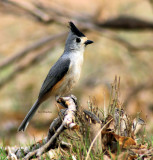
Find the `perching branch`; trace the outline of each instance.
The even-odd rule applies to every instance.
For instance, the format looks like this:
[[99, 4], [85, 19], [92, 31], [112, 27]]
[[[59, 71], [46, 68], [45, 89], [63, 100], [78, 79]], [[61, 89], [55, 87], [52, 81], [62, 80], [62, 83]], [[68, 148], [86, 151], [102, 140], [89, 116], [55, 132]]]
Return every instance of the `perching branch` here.
[[[47, 137], [41, 140], [36, 143], [31, 145], [32, 146], [23, 147], [17, 148], [19, 147], [7, 147], [6, 150], [10, 156], [14, 154], [18, 159], [25, 157], [28, 153], [36, 150], [46, 144], [51, 138], [55, 133], [58, 128], [59, 128], [62, 123], [63, 119], [66, 109], [62, 109], [59, 114], [59, 116], [55, 119], [54, 119], [49, 128], [48, 134]], [[59, 145], [57, 143], [58, 135], [54, 140], [53, 142], [46, 151], [46, 152], [51, 149], [57, 148]], [[62, 146], [66, 147], [66, 144], [63, 144], [63, 142], [60, 142], [60, 146], [62, 147]]]
[[75, 129], [76, 125], [77, 126], [75, 122], [75, 118], [77, 110], [77, 104], [76, 100], [78, 99], [72, 95], [69, 97], [61, 97], [57, 102], [61, 104], [61, 103], [68, 109], [64, 109], [60, 110], [59, 115], [50, 125], [47, 137], [33, 145], [26, 147], [21, 147], [19, 148], [15, 147], [9, 148], [11, 147], [6, 147], [6, 149], [5, 149], [8, 155], [7, 159], [8, 158], [12, 158], [13, 157], [16, 159], [21, 159], [28, 160], [32, 158], [33, 156], [38, 157], [39, 157], [44, 153], [50, 150], [51, 149], [57, 148], [59, 145], [65, 147], [69, 148], [70, 147], [68, 144], [61, 142], [58, 145], [57, 141], [59, 137], [60, 134], [66, 129]]
[[59, 128], [58, 128], [53, 136], [49, 139], [47, 143], [38, 149], [27, 154], [24, 158], [24, 160], [27, 160], [34, 156], [39, 157], [45, 152], [49, 150], [47, 149], [50, 148], [50, 147], [54, 141], [60, 134], [63, 130], [67, 128], [71, 129], [75, 128], [76, 124], [74, 123], [75, 121], [75, 116], [77, 109], [76, 103], [74, 99], [74, 97], [64, 97], [60, 98], [62, 102], [63, 101], [64, 101], [68, 108], [65, 112], [64, 115], [62, 123]]

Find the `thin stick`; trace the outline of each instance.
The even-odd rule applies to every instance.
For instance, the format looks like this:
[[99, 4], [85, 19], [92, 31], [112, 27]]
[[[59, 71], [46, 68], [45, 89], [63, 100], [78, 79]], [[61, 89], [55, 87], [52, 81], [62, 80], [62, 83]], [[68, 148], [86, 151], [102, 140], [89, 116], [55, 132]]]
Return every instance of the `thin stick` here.
[[49, 15], [42, 10], [37, 7], [31, 3], [30, 3], [27, 1], [13, 0], [6, 0], [7, 3], [10, 3], [16, 6], [25, 10], [26, 11], [27, 11], [38, 18], [44, 22], [48, 22], [52, 20], [52, 19], [51, 15]]
[[91, 149], [92, 148], [94, 143], [102, 131], [106, 126], [107, 125], [113, 120], [113, 118], [105, 124], [99, 131], [93, 140], [91, 144], [87, 153], [86, 159], [84, 160], [88, 160]]
[[49, 42], [57, 39], [66, 35], [66, 32], [62, 32], [62, 33], [54, 35], [47, 36], [42, 38], [36, 42], [22, 50], [23, 51], [20, 51], [12, 56], [6, 59], [0, 63], [0, 70], [8, 66], [9, 65], [10, 65], [16, 61], [17, 60], [19, 60], [25, 56], [31, 52], [29, 51], [32, 51], [41, 47], [45, 44]]
[[64, 129], [64, 125], [62, 124], [57, 130], [56, 132], [52, 137], [44, 146], [39, 149], [36, 150], [32, 152], [30, 152], [25, 156], [24, 160], [28, 160], [30, 158], [35, 155], [38, 156], [40, 156], [44, 150], [45, 149], [47, 149], [51, 143], [55, 140], [56, 136], [57, 138], [58, 136], [62, 131]]
[[34, 65], [40, 61], [42, 61], [43, 57], [44, 59], [47, 54], [49, 50], [50, 50], [58, 44], [57, 42], [55, 43], [53, 43], [49, 46], [47, 46], [40, 51], [27, 62], [19, 65], [7, 76], [0, 81], [0, 88], [4, 87], [7, 83], [13, 80], [16, 76], [17, 75], [22, 72], [29, 68], [30, 66]]
[[65, 116], [63, 121], [60, 127], [56, 130], [55, 134], [51, 137], [47, 143], [40, 148], [27, 154], [24, 158], [24, 160], [28, 160], [29, 159], [33, 156], [35, 155], [36, 157], [40, 157], [50, 146], [53, 142], [59, 135], [64, 129], [65, 128], [70, 128], [68, 129], [74, 128], [72, 127], [76, 124], [72, 121], [74, 121], [76, 112], [77, 110], [76, 103], [75, 105], [74, 99], [71, 98], [73, 97], [63, 97], [59, 99], [63, 99], [61, 100], [65, 101], [65, 103], [68, 107], [69, 108], [65, 111], [64, 116]]

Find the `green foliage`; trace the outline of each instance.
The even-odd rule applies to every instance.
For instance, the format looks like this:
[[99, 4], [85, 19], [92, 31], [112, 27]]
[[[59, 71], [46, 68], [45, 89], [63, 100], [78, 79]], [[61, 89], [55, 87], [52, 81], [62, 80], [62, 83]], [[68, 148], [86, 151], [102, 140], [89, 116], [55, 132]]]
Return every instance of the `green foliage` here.
[[7, 160], [6, 156], [7, 157], [5, 150], [2, 148], [0, 148], [0, 160]]

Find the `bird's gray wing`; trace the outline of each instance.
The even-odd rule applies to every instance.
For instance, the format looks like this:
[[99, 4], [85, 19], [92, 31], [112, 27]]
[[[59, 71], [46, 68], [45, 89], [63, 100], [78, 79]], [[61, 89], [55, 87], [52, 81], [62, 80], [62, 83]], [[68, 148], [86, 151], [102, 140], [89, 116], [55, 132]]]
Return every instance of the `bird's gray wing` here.
[[40, 99], [42, 97], [54, 87], [54, 85], [60, 81], [65, 75], [68, 72], [70, 64], [70, 59], [59, 59], [53, 66], [50, 70], [46, 78], [43, 83], [41, 88], [40, 91], [38, 99]]

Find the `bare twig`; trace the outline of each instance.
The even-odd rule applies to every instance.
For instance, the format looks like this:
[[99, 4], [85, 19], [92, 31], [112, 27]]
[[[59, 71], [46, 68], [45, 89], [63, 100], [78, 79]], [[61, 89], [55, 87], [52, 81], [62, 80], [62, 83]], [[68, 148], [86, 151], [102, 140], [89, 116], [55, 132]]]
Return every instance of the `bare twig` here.
[[105, 34], [106, 37], [116, 42], [117, 42], [122, 45], [130, 51], [136, 51], [134, 52], [145, 50], [149, 50], [147, 51], [152, 50], [153, 50], [153, 45], [150, 44], [136, 45], [133, 44], [121, 37], [115, 34], [111, 33], [109, 34]]
[[7, 147], [4, 149], [8, 154], [8, 158], [15, 157], [16, 159], [19, 158], [25, 159], [27, 160], [33, 157], [34, 156], [39, 157], [44, 153], [50, 150], [50, 149], [57, 148], [59, 145], [60, 143], [60, 146], [63, 147], [69, 148], [70, 146], [69, 144], [62, 142], [58, 143], [57, 145], [57, 140], [61, 132], [63, 132], [66, 128], [73, 129], [77, 126], [75, 123], [74, 124], [77, 108], [77, 100], [75, 96], [71, 95], [70, 97], [62, 97], [56, 102], [60, 103], [59, 102], [63, 103], [67, 109], [64, 109], [60, 110], [59, 116], [52, 122], [49, 128], [48, 135], [47, 137], [30, 146], [24, 147], [10, 147], [12, 148]]
[[38, 8], [37, 3], [33, 4], [28, 2], [24, 2], [19, 0], [5, 0], [4, 2], [10, 3], [19, 7], [29, 12], [41, 20], [45, 23], [47, 22], [51, 22], [55, 21], [61, 23], [60, 21], [62, 17], [66, 17], [72, 19], [74, 19], [81, 22], [89, 22], [93, 23], [97, 26], [104, 28], [111, 29], [118, 29], [131, 30], [153, 29], [153, 22], [151, 21], [147, 21], [136, 17], [128, 16], [124, 16], [126, 15], [116, 17], [103, 22], [96, 22], [93, 20], [94, 16], [84, 14], [84, 16], [83, 16], [68, 9], [64, 8], [60, 6], [55, 3], [54, 5], [52, 2], [52, 6], [49, 6], [44, 3]]
[[59, 135], [62, 131], [64, 129], [64, 125], [62, 124], [57, 130], [56, 132], [48, 142], [44, 145], [46, 147], [42, 147], [38, 149], [28, 153], [24, 158], [24, 160], [28, 160], [32, 157], [36, 155], [38, 158], [46, 149], [47, 151], [47, 149], [52, 142], [54, 141], [57, 136], [59, 136]]
[[[51, 124], [49, 128], [48, 135], [47, 137], [39, 141], [34, 144], [30, 145], [32, 146], [22, 147], [10, 147], [12, 148], [6, 147], [5, 149], [8, 153], [8, 157], [11, 157], [15, 155], [18, 158], [22, 158], [28, 154], [30, 152], [34, 151], [38, 149], [47, 143], [55, 133], [58, 128], [59, 128], [62, 123], [64, 114], [65, 114], [66, 109], [62, 109], [61, 111], [60, 109], [60, 112], [59, 116], [55, 119], [54, 120]], [[57, 136], [49, 147], [50, 148], [47, 148], [46, 152], [51, 149], [54, 149], [58, 147], [59, 145], [58, 143], [57, 145], [57, 142], [58, 136]], [[62, 147], [68, 147], [68, 144], [64, 144], [64, 142], [60, 142], [60, 145]]]
[[0, 81], [0, 88], [1, 88], [7, 84], [9, 82], [13, 80], [16, 76], [17, 75], [22, 72], [29, 68], [30, 66], [34, 65], [40, 61], [42, 61], [43, 57], [44, 59], [48, 52], [49, 51], [58, 44], [60, 43], [53, 43], [51, 44], [48, 46], [47, 46], [40, 51], [35, 55], [27, 62], [19, 65], [13, 70], [15, 71], [13, 71], [6, 77]]
[[21, 51], [6, 59], [0, 63], [0, 70], [8, 66], [9, 65], [10, 65], [17, 60], [19, 60], [28, 54], [32, 51], [41, 47], [47, 43], [57, 39], [61, 37], [64, 37], [66, 34], [66, 32], [62, 32], [62, 33], [56, 35], [52, 35], [44, 37], [31, 45], [27, 47]]
[[119, 29], [129, 30], [133, 29], [132, 30], [136, 29], [136, 30], [140, 29], [138, 30], [143, 29], [153, 29], [153, 22], [148, 21], [134, 17], [128, 16], [118, 16], [120, 17], [113, 18], [101, 23], [98, 23], [98, 25], [104, 28]]
[[90, 22], [78, 22], [81, 27], [85, 30], [94, 30], [100, 32], [101, 32], [102, 36], [103, 36], [114, 41], [115, 42], [116, 42], [122, 45], [130, 51], [136, 51], [134, 52], [139, 51], [146, 50], [150, 51], [148, 50], [153, 50], [153, 45], [151, 44], [135, 45], [121, 37], [122, 36], [119, 36], [115, 33], [113, 31], [107, 30], [99, 26], [94, 23]]
[[114, 119], [112, 119], [108, 121], [99, 131], [93, 140], [91, 144], [87, 153], [87, 155], [85, 159], [86, 160], [90, 159], [89, 158], [89, 155], [92, 148], [96, 140], [101, 133], [102, 131], [106, 126], [107, 125]]
[[[135, 51], [146, 50], [153, 50], [153, 45], [146, 44], [137, 46], [138, 45], [134, 45], [121, 37], [115, 34], [111, 31], [108, 31], [108, 29], [121, 29], [125, 30], [144, 29], [153, 29], [153, 22], [143, 20], [135, 17], [125, 16], [120, 16], [106, 21], [101, 23], [93, 21], [91, 16], [87, 15], [81, 16], [77, 13], [72, 12], [67, 9], [57, 6], [51, 6], [42, 5], [41, 7], [44, 11], [48, 12], [49, 15], [52, 15], [52, 20], [51, 22], [55, 21], [56, 22], [63, 25], [63, 24], [67, 23], [67, 18], [70, 19], [74, 19], [77, 24], [78, 22], [79, 27], [85, 30], [95, 30], [103, 33], [102, 34], [102, 35], [119, 43], [125, 47], [129, 50]], [[16, 1], [15, 2], [17, 1], [17, 5], [19, 3], [18, 0], [14, 0]], [[13, 0], [8, 0], [5, 2], [10, 1], [12, 2]], [[56, 11], [55, 9], [54, 7], [56, 7]], [[17, 6], [20, 7], [20, 5]], [[35, 6], [34, 6], [35, 8], [37, 7]]]
[[24, 160], [28, 160], [29, 159], [35, 155], [37, 157], [41, 156], [45, 151], [47, 151], [50, 146], [53, 142], [65, 128], [69, 128], [71, 129], [73, 128], [75, 124], [74, 122], [75, 116], [77, 109], [76, 103], [73, 97], [63, 97], [59, 99], [63, 99], [61, 100], [66, 102], [65, 103], [68, 107], [69, 108], [65, 111], [64, 116], [64, 118], [62, 123], [60, 127], [56, 130], [55, 134], [49, 139], [47, 143], [40, 148], [27, 154], [24, 158]]
[[37, 17], [38, 19], [43, 21], [44, 22], [48, 22], [52, 20], [51, 16], [46, 13], [38, 8], [34, 5], [33, 4], [28, 2], [28, 1], [13, 0], [5, 0], [5, 2], [10, 3], [25, 10], [29, 12], [33, 15]]

